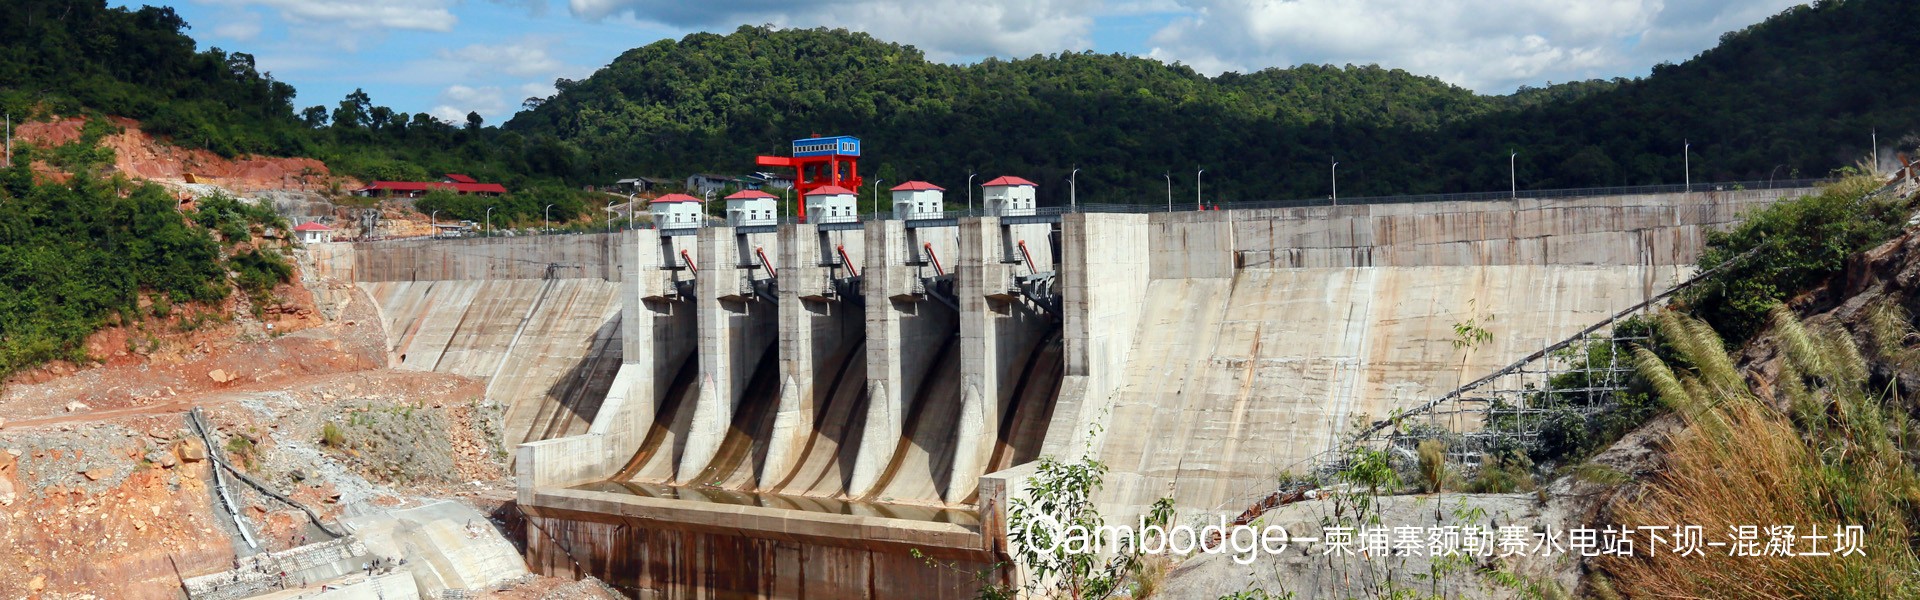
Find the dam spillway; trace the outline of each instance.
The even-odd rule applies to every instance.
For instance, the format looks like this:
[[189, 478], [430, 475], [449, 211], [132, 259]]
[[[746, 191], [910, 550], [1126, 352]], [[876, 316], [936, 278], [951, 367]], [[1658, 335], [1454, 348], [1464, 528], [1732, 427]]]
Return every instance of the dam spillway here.
[[[528, 558], [538, 572], [592, 574], [642, 597], [971, 597], [970, 578], [928, 568], [913, 551], [977, 571], [1004, 560], [1003, 508], [1037, 456], [1093, 456], [1113, 468], [1098, 501], [1108, 518], [1129, 519], [1160, 496], [1172, 495], [1183, 514], [1216, 511], [1333, 444], [1353, 421], [1423, 402], [1670, 287], [1691, 270], [1709, 230], [1735, 222], [1743, 212], [1807, 190], [1741, 190], [1704, 193], [1139, 214], [1068, 214], [1049, 221], [984, 217], [934, 224], [885, 220], [853, 224], [626, 231], [608, 236], [599, 281], [616, 289], [619, 363], [590, 419], [517, 450], [518, 503], [531, 518]], [[1454, 323], [1486, 318], [1493, 340], [1466, 353], [1452, 346]], [[1052, 275], [1057, 304], [1038, 303], [1015, 284], [1038, 271]]]

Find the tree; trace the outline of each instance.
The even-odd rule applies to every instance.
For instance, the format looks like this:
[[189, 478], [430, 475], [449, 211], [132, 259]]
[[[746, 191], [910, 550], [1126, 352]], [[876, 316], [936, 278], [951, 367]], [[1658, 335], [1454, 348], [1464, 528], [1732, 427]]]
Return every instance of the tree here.
[[328, 112], [324, 106], [312, 106], [303, 110], [300, 117], [303, 124], [309, 128], [318, 128], [325, 127], [328, 122]]
[[466, 118], [466, 129], [469, 133], [473, 133], [479, 131], [483, 125], [484, 119], [476, 112], [469, 112]]
[[359, 128], [367, 124], [371, 103], [370, 97], [361, 89], [357, 89], [345, 97], [332, 114], [333, 125], [337, 128], [347, 128], [352, 129]]

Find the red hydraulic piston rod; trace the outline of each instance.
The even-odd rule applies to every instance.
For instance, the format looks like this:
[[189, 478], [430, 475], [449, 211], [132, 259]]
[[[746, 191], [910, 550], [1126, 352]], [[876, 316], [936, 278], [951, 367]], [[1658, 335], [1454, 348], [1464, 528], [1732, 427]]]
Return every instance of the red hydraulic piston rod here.
[[764, 252], [763, 247], [756, 247], [755, 252], [766, 270], [769, 276], [777, 278], [777, 272]]
[[1023, 256], [1030, 275], [1038, 272], [1029, 250], [1024, 240], [1020, 240], [1017, 245]]
[[935, 270], [937, 275], [945, 275], [944, 271], [937, 258], [937, 256], [934, 252], [930, 242], [924, 244], [924, 248], [931, 263]]
[[860, 275], [845, 250], [843, 245], [836, 245], [836, 249], [850, 275], [856, 277]]

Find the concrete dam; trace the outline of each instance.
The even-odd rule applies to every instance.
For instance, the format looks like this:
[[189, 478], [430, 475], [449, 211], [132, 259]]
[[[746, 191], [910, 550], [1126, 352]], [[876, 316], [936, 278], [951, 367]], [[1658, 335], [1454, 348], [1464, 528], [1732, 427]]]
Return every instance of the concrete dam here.
[[[637, 597], [972, 597], [977, 572], [1005, 560], [1005, 505], [1019, 494], [1037, 456], [1091, 456], [1112, 467], [1097, 501], [1108, 519], [1130, 520], [1158, 498], [1172, 496], [1182, 515], [1234, 512], [1337, 443], [1354, 424], [1425, 402], [1663, 291], [1690, 273], [1708, 232], [1800, 189], [1137, 214], [1084, 213], [624, 231], [612, 234], [334, 245], [323, 264], [358, 281], [378, 300], [400, 366], [490, 377], [489, 395], [508, 406], [520, 506], [529, 516], [527, 559], [536, 573], [594, 575]], [[1481, 322], [1493, 339], [1470, 349], [1455, 348], [1455, 323]], [[931, 569], [915, 552], [959, 567]]]

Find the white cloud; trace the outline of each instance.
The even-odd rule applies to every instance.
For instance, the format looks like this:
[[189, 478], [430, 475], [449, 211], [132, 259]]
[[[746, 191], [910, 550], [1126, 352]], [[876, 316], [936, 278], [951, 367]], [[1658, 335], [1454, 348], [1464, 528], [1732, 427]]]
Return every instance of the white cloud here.
[[562, 69], [563, 65], [549, 54], [544, 44], [531, 40], [503, 45], [490, 45], [476, 44], [453, 50], [442, 49], [438, 53], [441, 59], [454, 61], [474, 67], [476, 71], [502, 72], [516, 76], [548, 76]]
[[439, 104], [429, 111], [432, 116], [456, 124], [464, 124], [468, 112], [478, 112], [484, 116], [501, 114], [508, 109], [501, 88], [492, 86], [472, 87], [461, 85], [452, 85], [442, 91], [439, 97]]
[[1486, 93], [1505, 92], [1519, 85], [1642, 73], [1658, 60], [1677, 60], [1714, 45], [1720, 32], [1748, 25], [1793, 4], [1793, 0], [1704, 0], [1671, 9], [1664, 0], [1432, 0], [1424, 3], [1389, 0], [1178, 0], [1193, 16], [1177, 19], [1154, 35], [1151, 57], [1184, 62], [1204, 72], [1245, 71], [1304, 63], [1375, 64], [1429, 75]]
[[933, 60], [957, 60], [988, 55], [1017, 56], [1089, 48], [1093, 17], [1103, 6], [1102, 0], [977, 0], [969, 3], [940, 0], [741, 0], [692, 2], [681, 0], [570, 0], [569, 7], [574, 15], [587, 20], [626, 15], [638, 21], [678, 27], [728, 27], [744, 23], [768, 23], [783, 27], [840, 27], [869, 33], [880, 39], [911, 44], [926, 51]]
[[252, 41], [261, 33], [263, 28], [260, 18], [255, 14], [248, 12], [236, 19], [223, 21], [216, 25], [212, 31], [215, 36], [238, 41]]
[[349, 29], [402, 29], [446, 32], [452, 30], [458, 20], [449, 9], [452, 0], [200, 0], [209, 3], [230, 6], [258, 6], [276, 9], [282, 18], [292, 23], [340, 26]]

